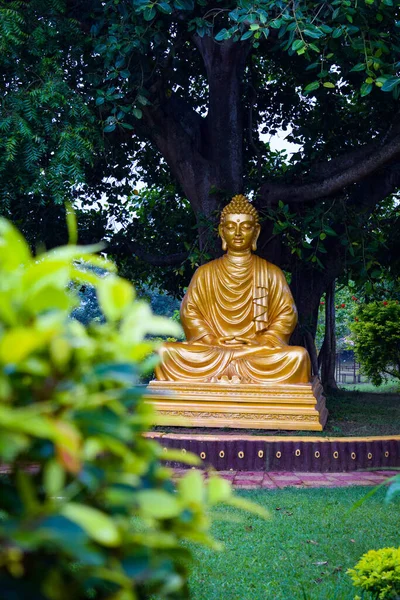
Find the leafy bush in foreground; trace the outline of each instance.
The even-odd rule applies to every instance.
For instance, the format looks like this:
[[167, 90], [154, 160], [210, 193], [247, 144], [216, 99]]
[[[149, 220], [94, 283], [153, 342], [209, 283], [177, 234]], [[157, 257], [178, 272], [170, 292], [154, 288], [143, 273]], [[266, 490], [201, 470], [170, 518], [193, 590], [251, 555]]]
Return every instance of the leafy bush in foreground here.
[[355, 353], [362, 366], [363, 371], [375, 385], [379, 385], [388, 377], [400, 378], [400, 305], [393, 300], [360, 305], [356, 313], [355, 320], [351, 325], [355, 347]]
[[377, 550], [371, 550], [364, 554], [354, 568], [347, 571], [351, 577], [355, 586], [360, 588], [364, 592], [368, 592], [372, 594], [372, 598], [379, 600], [392, 600], [400, 597], [400, 548], [384, 548]]
[[[229, 483], [213, 476], [206, 488], [199, 472], [191, 470], [175, 487], [170, 478], [171, 472], [160, 464], [160, 447], [142, 435], [152, 422], [152, 409], [142, 401], [136, 383], [143, 370], [151, 367], [154, 343], [145, 339], [146, 334], [179, 335], [178, 324], [152, 315], [146, 303], [135, 301], [132, 284], [112, 273], [100, 278], [89, 265], [113, 271], [113, 266], [93, 254], [99, 247], [85, 248], [70, 245], [33, 257], [25, 240], [6, 220], [0, 221], [0, 461], [7, 466], [8, 473], [0, 477], [0, 597], [22, 600], [79, 600], [86, 598], [101, 600], [141, 600], [156, 592], [162, 597], [183, 598], [187, 596], [186, 577], [190, 554], [181, 542], [186, 539], [214, 545], [208, 534], [209, 523], [206, 507], [222, 500], [240, 505], [239, 499], [232, 498]], [[88, 328], [68, 317], [78, 302], [71, 281], [94, 285], [105, 322], [93, 322]], [[163, 453], [163, 458], [176, 458], [174, 453]]]

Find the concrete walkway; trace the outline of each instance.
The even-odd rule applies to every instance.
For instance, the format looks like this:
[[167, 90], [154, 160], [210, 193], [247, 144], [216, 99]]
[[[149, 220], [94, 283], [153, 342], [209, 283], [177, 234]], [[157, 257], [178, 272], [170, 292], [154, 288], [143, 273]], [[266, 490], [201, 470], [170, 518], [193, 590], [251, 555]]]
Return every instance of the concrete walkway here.
[[[377, 471], [358, 471], [334, 473], [304, 472], [258, 472], [236, 471], [218, 471], [218, 475], [230, 480], [235, 488], [246, 489], [278, 489], [286, 487], [307, 488], [329, 487], [374, 486], [386, 481], [390, 477], [400, 474], [400, 471], [381, 470]], [[184, 469], [176, 469], [175, 473], [178, 477], [184, 474], [188, 470]]]

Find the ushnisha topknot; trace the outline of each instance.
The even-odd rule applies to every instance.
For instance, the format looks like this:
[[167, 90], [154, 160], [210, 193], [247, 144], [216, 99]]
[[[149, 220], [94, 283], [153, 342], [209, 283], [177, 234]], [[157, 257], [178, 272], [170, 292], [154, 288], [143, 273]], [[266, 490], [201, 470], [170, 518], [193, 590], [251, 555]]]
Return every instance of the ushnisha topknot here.
[[220, 223], [222, 226], [225, 220], [225, 216], [229, 214], [249, 214], [253, 216], [256, 224], [259, 222], [259, 217], [258, 213], [256, 209], [248, 200], [244, 195], [235, 195], [232, 199], [223, 209], [221, 213], [220, 219]]

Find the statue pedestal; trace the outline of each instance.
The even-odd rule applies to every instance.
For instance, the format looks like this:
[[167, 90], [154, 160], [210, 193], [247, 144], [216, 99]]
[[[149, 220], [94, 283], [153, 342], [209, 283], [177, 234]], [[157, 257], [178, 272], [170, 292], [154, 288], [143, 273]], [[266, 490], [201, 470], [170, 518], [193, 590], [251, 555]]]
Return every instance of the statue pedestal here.
[[151, 380], [144, 398], [157, 409], [156, 425], [241, 428], [254, 429], [311, 430], [322, 431], [328, 415], [322, 388], [318, 378], [314, 377], [311, 383], [303, 384], [246, 384], [229, 382], [207, 383], [195, 383]]

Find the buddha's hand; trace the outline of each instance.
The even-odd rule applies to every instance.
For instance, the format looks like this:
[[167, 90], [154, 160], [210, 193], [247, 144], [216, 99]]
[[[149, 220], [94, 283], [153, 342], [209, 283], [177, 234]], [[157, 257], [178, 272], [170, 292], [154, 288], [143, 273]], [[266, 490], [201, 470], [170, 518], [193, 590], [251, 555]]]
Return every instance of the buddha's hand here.
[[223, 337], [219, 338], [219, 340], [220, 344], [225, 345], [230, 347], [237, 346], [235, 347], [246, 345], [257, 345], [257, 342], [253, 339], [246, 338], [233, 336], [229, 336], [227, 337]]
[[216, 336], [215, 336], [211, 334], [207, 334], [199, 341], [202, 343], [208, 345], [219, 345], [219, 341]]

